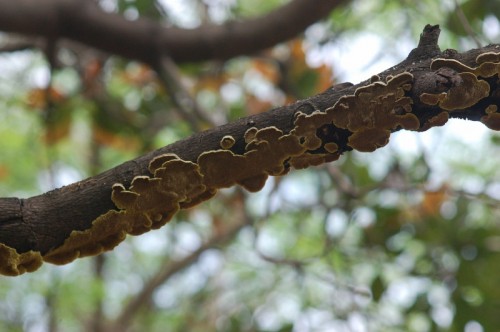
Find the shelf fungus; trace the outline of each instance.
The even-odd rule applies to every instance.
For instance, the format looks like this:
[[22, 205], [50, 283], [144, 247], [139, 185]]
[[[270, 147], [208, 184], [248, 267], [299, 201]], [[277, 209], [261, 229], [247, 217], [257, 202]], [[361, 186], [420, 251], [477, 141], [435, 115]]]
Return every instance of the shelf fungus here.
[[[405, 96], [405, 92], [411, 89], [413, 74], [404, 72], [388, 79], [386, 83], [373, 79], [371, 84], [358, 88], [353, 95], [347, 95], [342, 97], [331, 107], [324, 112], [316, 111], [309, 115], [303, 114], [297, 114], [295, 122], [296, 126], [292, 133], [296, 135], [305, 137], [304, 145], [311, 150], [321, 147], [322, 142], [320, 138], [316, 136], [316, 130], [325, 124], [332, 124], [338, 128], [349, 130], [352, 134], [348, 139], [348, 145], [354, 149], [365, 152], [370, 152], [387, 144], [392, 131], [399, 127], [408, 130], [417, 130], [421, 124], [418, 119], [412, 112], [412, 99]], [[330, 153], [334, 150], [331, 144], [328, 148]]]
[[[489, 96], [490, 92], [490, 86], [484, 78], [488, 78], [500, 74], [500, 53], [489, 52], [479, 55], [476, 59], [477, 67], [470, 67], [454, 59], [445, 59], [439, 58], [434, 60], [431, 64], [431, 70], [437, 71], [442, 68], [449, 68], [455, 71], [458, 78], [451, 85], [448, 91], [437, 94], [424, 93], [420, 96], [420, 100], [427, 105], [436, 105], [446, 111], [463, 110], [476, 104], [483, 99]], [[491, 119], [496, 118], [495, 114]], [[494, 120], [484, 120], [488, 122]]]
[[5, 245], [0, 242], [0, 275], [12, 276], [16, 276], [22, 274], [26, 272], [32, 272], [38, 269], [42, 264], [42, 257], [39, 252], [35, 251], [31, 251], [20, 254], [14, 249]]
[[139, 235], [152, 229], [156, 229], [167, 223], [183, 204], [189, 205], [194, 201], [199, 202], [201, 197], [206, 200], [215, 194], [213, 190], [208, 190], [204, 184], [197, 164], [179, 159], [176, 155], [166, 154], [153, 159], [150, 163], [149, 170], [154, 177], [138, 176], [134, 178], [128, 191], [122, 184], [113, 184], [111, 199], [120, 210], [112, 210], [94, 220], [90, 228], [83, 231], [73, 231], [61, 246], [44, 255], [43, 260], [56, 264], [65, 264], [79, 257], [94, 255], [113, 248], [126, 238], [126, 234]]
[[486, 114], [480, 118], [480, 121], [489, 128], [493, 130], [500, 131], [500, 113], [498, 113], [498, 109], [497, 105], [489, 105], [485, 110]]
[[420, 131], [422, 132], [427, 130], [433, 127], [437, 127], [442, 126], [448, 122], [449, 118], [449, 113], [445, 111], [443, 111], [430, 118], [426, 121], [425, 122], [419, 130]]
[[233, 136], [227, 135], [221, 139], [220, 144], [221, 148], [226, 150], [231, 148], [235, 143], [236, 142]]
[[258, 191], [263, 187], [268, 176], [286, 174], [285, 160], [293, 156], [303, 154], [305, 150], [294, 135], [286, 135], [274, 126], [258, 130], [254, 128], [249, 129], [245, 135], [246, 151], [243, 155], [237, 155], [227, 149], [234, 139], [222, 138], [222, 149], [204, 152], [199, 156], [196, 163], [183, 160], [173, 154], [167, 154], [156, 157], [149, 163], [149, 170], [152, 176], [138, 176], [133, 179], [130, 188], [126, 189], [122, 184], [114, 184], [112, 190], [112, 200], [119, 210], [112, 210], [94, 220], [90, 228], [83, 231], [73, 231], [61, 246], [43, 256], [43, 260], [56, 264], [65, 264], [79, 257], [94, 255], [113, 248], [125, 238], [127, 234], [137, 235], [162, 226], [169, 221], [179, 209], [190, 207], [210, 198], [216, 193], [217, 189], [239, 184], [250, 191]]

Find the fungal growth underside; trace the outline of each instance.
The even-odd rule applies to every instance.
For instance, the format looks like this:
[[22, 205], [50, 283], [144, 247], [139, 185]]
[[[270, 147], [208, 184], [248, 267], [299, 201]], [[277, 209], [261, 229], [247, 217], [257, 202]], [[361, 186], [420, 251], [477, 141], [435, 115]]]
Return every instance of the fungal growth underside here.
[[[73, 231], [62, 245], [43, 255], [34, 251], [18, 254], [15, 249], [0, 244], [0, 273], [7, 275], [16, 275], [36, 270], [44, 261], [56, 264], [65, 264], [79, 257], [94, 255], [113, 248], [125, 238], [127, 234], [138, 235], [166, 224], [179, 209], [191, 207], [214, 196], [218, 189], [238, 184], [253, 192], [261, 190], [268, 176], [285, 175], [291, 167], [299, 169], [339, 159], [341, 152], [335, 139], [321, 139], [317, 134], [326, 126], [350, 131], [346, 146], [356, 150], [370, 152], [387, 144], [391, 133], [399, 129], [422, 131], [445, 123], [452, 112], [463, 110], [479, 102], [490, 95], [490, 84], [484, 79], [500, 75], [500, 53], [487, 53], [476, 57], [477, 67], [473, 68], [451, 59], [437, 58], [431, 63], [431, 70], [435, 71], [445, 67], [454, 70], [458, 75], [454, 83], [445, 91], [437, 94], [420, 93], [418, 102], [435, 107], [435, 113], [422, 124], [413, 110], [416, 96], [411, 97], [414, 78], [413, 73], [405, 72], [389, 77], [383, 82], [376, 76], [366, 85], [355, 90], [354, 94], [342, 96], [335, 104], [323, 111], [317, 110], [310, 114], [295, 112], [294, 129], [286, 133], [274, 126], [262, 128], [250, 127], [244, 135], [245, 151], [239, 155], [231, 150], [237, 140], [234, 136], [224, 136], [221, 140], [219, 149], [203, 152], [195, 162], [183, 160], [174, 154], [165, 154], [151, 160], [149, 166], [150, 176], [139, 176], [134, 178], [129, 189], [118, 183], [113, 185], [111, 199], [119, 210], [111, 210], [94, 220], [91, 227], [83, 231]], [[497, 105], [486, 105], [481, 121], [490, 128], [500, 131], [500, 116]]]

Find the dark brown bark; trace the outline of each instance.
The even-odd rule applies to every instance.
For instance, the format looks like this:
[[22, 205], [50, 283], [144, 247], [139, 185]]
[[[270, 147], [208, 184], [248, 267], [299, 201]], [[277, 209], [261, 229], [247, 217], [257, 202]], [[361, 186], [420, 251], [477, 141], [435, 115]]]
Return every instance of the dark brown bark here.
[[117, 14], [103, 12], [93, 1], [69, 0], [46, 0], [42, 2], [34, 0], [22, 0], [16, 1], [0, 0], [0, 30], [30, 35], [44, 36], [51, 39], [66, 38], [83, 43], [101, 50], [127, 58], [141, 61], [156, 66], [161, 56], [167, 55], [177, 62], [188, 62], [215, 59], [225, 59], [244, 54], [251, 54], [292, 38], [313, 23], [324, 17], [334, 8], [341, 4], [344, 0], [295, 0], [263, 16], [239, 22], [232, 22], [222, 25], [206, 25], [193, 29], [182, 29], [163, 26], [159, 23], [145, 18], [130, 21]]

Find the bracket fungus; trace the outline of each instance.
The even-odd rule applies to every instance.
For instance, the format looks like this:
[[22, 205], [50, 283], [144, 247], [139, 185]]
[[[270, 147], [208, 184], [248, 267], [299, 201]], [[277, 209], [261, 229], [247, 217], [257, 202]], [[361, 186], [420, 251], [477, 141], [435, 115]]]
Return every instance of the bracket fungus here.
[[30, 251], [20, 254], [13, 248], [7, 246], [1, 243], [0, 244], [0, 274], [8, 276], [16, 276], [22, 274], [26, 272], [32, 272], [38, 269], [42, 264], [42, 257], [40, 253], [36, 251]]
[[489, 105], [485, 110], [486, 114], [480, 118], [480, 121], [489, 128], [493, 130], [500, 131], [500, 113], [498, 113], [498, 109], [497, 105]]
[[[412, 73], [405, 71], [385, 76], [373, 75], [366, 85], [359, 87], [352, 93], [351, 84], [340, 85], [335, 89], [340, 95], [333, 104], [322, 105], [322, 110], [317, 107], [312, 98], [298, 103], [293, 116], [293, 126], [286, 130], [273, 126], [257, 128], [255, 120], [249, 120], [244, 124], [246, 133], [237, 135], [226, 135], [217, 140], [213, 149], [201, 152], [190, 161], [181, 159], [178, 155], [170, 153], [159, 155], [150, 160], [148, 169], [151, 174], [136, 176], [127, 187], [119, 182], [112, 185], [111, 199], [117, 209], [108, 211], [95, 219], [88, 229], [71, 232], [62, 245], [43, 254], [33, 251], [19, 254], [12, 248], [0, 243], [0, 274], [13, 275], [34, 271], [45, 261], [57, 264], [65, 264], [79, 257], [98, 254], [111, 249], [124, 240], [127, 234], [136, 235], [161, 227], [169, 221], [179, 209], [191, 207], [214, 196], [218, 189], [239, 184], [251, 192], [261, 190], [268, 177], [286, 174], [291, 167], [299, 169], [338, 159], [342, 153], [353, 149], [364, 152], [370, 152], [387, 144], [391, 133], [399, 129], [422, 131], [446, 123], [452, 111], [465, 109], [488, 97], [491, 89], [486, 79], [500, 74], [500, 53], [487, 52], [476, 57], [477, 67], [470, 67], [456, 60], [439, 58], [433, 60], [430, 69], [440, 75], [439, 88], [431, 91], [440, 93], [419, 93], [419, 84]], [[494, 100], [485, 109], [480, 120], [490, 128], [500, 131], [500, 114]], [[422, 104], [434, 106], [431, 110], [438, 110], [421, 123], [414, 111], [414, 99], [417, 104], [419, 97]], [[310, 105], [314, 109], [302, 112], [304, 105]], [[341, 94], [347, 90], [351, 94]]]
[[432, 94], [424, 93], [420, 96], [420, 100], [427, 105], [438, 105], [441, 109], [449, 111], [465, 109], [475, 104], [482, 99], [488, 96], [490, 89], [489, 85], [486, 81], [477, 79], [477, 76], [469, 72], [465, 72], [457, 74], [462, 78], [462, 83], [449, 89], [449, 91], [438, 94]]
[[[412, 112], [412, 99], [405, 96], [405, 92], [411, 89], [411, 84], [413, 77], [412, 73], [404, 72], [389, 78], [385, 83], [374, 78], [370, 84], [356, 89], [354, 95], [347, 95], [342, 97], [331, 107], [324, 112], [316, 111], [309, 115], [298, 113], [295, 122], [296, 126], [292, 133], [299, 136], [305, 136], [305, 146], [311, 150], [319, 148], [323, 142], [315, 134], [317, 129], [326, 124], [332, 124], [338, 128], [349, 130], [352, 134], [348, 139], [348, 145], [358, 151], [369, 152], [387, 144], [391, 132], [399, 127], [410, 130], [417, 130], [421, 124], [418, 119]], [[329, 145], [330, 154], [334, 146]]]
[[[490, 95], [490, 84], [483, 78], [488, 78], [500, 74], [500, 53], [488, 52], [476, 56], [477, 67], [470, 67], [454, 59], [445, 59], [439, 58], [432, 61], [431, 66], [431, 70], [438, 70], [442, 68], [450, 68], [456, 71], [460, 78], [459, 83], [453, 84], [448, 91], [437, 94], [424, 93], [420, 96], [420, 100], [427, 105], [437, 105], [442, 109], [447, 111], [462, 110], [474, 105]], [[490, 120], [484, 120], [490, 123], [495, 116], [493, 115]]]
[[425, 121], [419, 130], [420, 131], [422, 132], [427, 130], [433, 127], [444, 126], [442, 125], [446, 124], [449, 119], [449, 113], [445, 111], [441, 112], [440, 112], [432, 117]]
[[220, 145], [222, 149], [226, 149], [226, 150], [231, 148], [235, 143], [236, 142], [233, 136], [227, 135], [223, 137], [220, 142]]

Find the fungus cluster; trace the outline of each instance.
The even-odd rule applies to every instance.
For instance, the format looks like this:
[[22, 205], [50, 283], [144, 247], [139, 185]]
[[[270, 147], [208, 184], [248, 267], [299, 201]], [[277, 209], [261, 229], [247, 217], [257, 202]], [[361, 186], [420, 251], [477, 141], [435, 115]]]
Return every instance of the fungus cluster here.
[[13, 248], [7, 246], [1, 243], [0, 244], [0, 274], [8, 276], [16, 276], [22, 274], [26, 272], [32, 272], [38, 269], [42, 264], [42, 257], [39, 251], [30, 251], [20, 254]]
[[[400, 128], [410, 130], [425, 130], [433, 126], [442, 125], [448, 120], [450, 111], [463, 109], [473, 105], [490, 94], [489, 83], [482, 79], [498, 75], [500, 71], [500, 53], [487, 53], [476, 57], [477, 67], [473, 69], [453, 59], [437, 59], [432, 62], [431, 69], [450, 68], [459, 73], [458, 81], [445, 92], [437, 94], [421, 93], [421, 103], [439, 106], [443, 111], [421, 124], [416, 115], [412, 113], [412, 99], [407, 96], [412, 87], [414, 75], [407, 72], [387, 77], [384, 83], [377, 74], [371, 78], [368, 85], [360, 87], [351, 95], [344, 95], [332, 106], [323, 111], [317, 110], [309, 114], [298, 111], [295, 115], [293, 129], [286, 133], [273, 126], [258, 129], [254, 126], [248, 129], [242, 138], [225, 135], [219, 142], [220, 148], [200, 154], [195, 162], [183, 160], [174, 154], [164, 154], [151, 160], [149, 166], [150, 176], [136, 176], [128, 189], [122, 184], [113, 184], [111, 199], [119, 210], [111, 210], [95, 219], [90, 228], [82, 231], [73, 231], [63, 244], [42, 256], [38, 251], [19, 254], [12, 248], [0, 244], [0, 261], [5, 262], [0, 268], [0, 274], [15, 275], [36, 270], [45, 261], [57, 264], [65, 264], [79, 257], [94, 255], [113, 248], [126, 238], [127, 234], [138, 235], [166, 224], [179, 209], [190, 207], [210, 198], [216, 194], [217, 190], [238, 184], [253, 192], [262, 189], [268, 177], [286, 174], [290, 166], [299, 169], [338, 159], [341, 153], [337, 142], [327, 135], [322, 138], [317, 134], [327, 127], [332, 127], [349, 132], [346, 143], [349, 148], [369, 152], [388, 144], [390, 133]], [[496, 105], [488, 105], [481, 121], [493, 129], [500, 130], [500, 114]], [[238, 154], [231, 150], [238, 139], [245, 142], [244, 153]]]
[[[110, 250], [123, 240], [127, 234], [137, 235], [162, 226], [181, 208], [192, 206], [212, 197], [218, 189], [229, 187], [237, 184], [252, 192], [262, 189], [268, 177], [285, 174], [289, 169], [288, 165], [298, 168], [303, 168], [339, 158], [337, 143], [331, 142], [324, 142], [317, 135], [317, 130], [325, 125], [331, 124], [352, 131], [348, 143], [351, 147], [363, 151], [371, 151], [387, 143], [391, 131], [398, 127], [409, 129], [418, 129], [419, 123], [415, 115], [411, 114], [411, 99], [403, 95], [410, 89], [413, 76], [407, 72], [388, 79], [387, 83], [377, 81], [356, 90], [355, 95], [341, 97], [336, 104], [323, 112], [317, 111], [309, 115], [299, 112], [294, 120], [295, 127], [287, 134], [274, 126], [258, 129], [254, 127], [247, 130], [244, 136], [245, 150], [244, 154], [236, 154], [230, 150], [236, 140], [231, 136], [224, 136], [220, 142], [220, 149], [205, 152], [200, 155], [195, 163], [183, 160], [173, 154], [162, 155], [150, 161], [149, 170], [153, 176], [136, 176], [127, 190], [122, 184], [114, 184], [112, 192], [112, 200], [119, 210], [113, 210], [97, 218], [89, 229], [82, 231], [73, 231], [63, 245], [44, 255], [43, 260], [57, 264], [65, 264], [79, 257], [94, 255], [106, 250]], [[319, 148], [323, 149], [324, 153], [312, 153]]]
[[324, 112], [316, 111], [309, 115], [303, 113], [298, 115], [295, 122], [296, 126], [292, 133], [305, 138], [305, 146], [310, 150], [318, 149], [324, 143], [324, 148], [330, 153], [335, 152], [335, 145], [321, 141], [316, 135], [316, 130], [325, 124], [332, 124], [338, 128], [349, 130], [352, 134], [348, 139], [348, 145], [354, 149], [365, 152], [370, 152], [387, 144], [392, 131], [399, 127], [410, 130], [417, 130], [420, 125], [418, 118], [411, 112], [412, 99], [405, 96], [405, 92], [410, 90], [413, 77], [412, 73], [404, 72], [392, 77], [388, 77], [387, 83], [380, 81], [378, 76], [372, 77], [370, 84], [357, 89], [354, 94], [341, 97], [335, 104]]
[[[403, 95], [411, 88], [412, 75], [407, 72], [388, 79], [387, 83], [377, 81], [356, 90], [354, 94], [340, 98], [337, 103], [324, 112], [316, 111], [309, 115], [297, 112], [294, 122], [294, 127], [288, 134], [273, 126], [259, 129], [255, 127], [249, 128], [244, 135], [245, 149], [244, 154], [235, 154], [231, 149], [237, 140], [231, 136], [224, 136], [220, 142], [220, 149], [204, 152], [193, 162], [180, 159], [177, 155], [167, 154], [154, 158], [149, 165], [150, 176], [136, 176], [128, 189], [121, 184], [113, 184], [111, 199], [119, 210], [111, 210], [95, 219], [89, 229], [72, 232], [62, 245], [43, 255], [43, 260], [56, 264], [65, 264], [79, 257], [94, 255], [113, 248], [126, 238], [127, 234], [137, 235], [164, 226], [179, 209], [190, 207], [212, 197], [218, 189], [238, 184], [253, 192], [262, 189], [269, 175], [274, 176], [286, 174], [290, 167], [303, 168], [338, 159], [340, 155], [337, 144], [332, 141], [324, 141], [317, 136], [317, 131], [325, 125], [331, 125], [351, 131], [348, 143], [352, 148], [362, 151], [371, 151], [387, 143], [391, 131], [397, 127], [408, 129], [418, 129], [418, 119], [411, 113], [411, 99]], [[41, 263], [40, 253], [17, 254], [13, 249], [0, 247], [0, 253], [7, 250], [8, 274], [18, 274], [36, 269]]]
[[[483, 99], [490, 96], [490, 84], [485, 79], [495, 76], [499, 77], [500, 71], [500, 53], [490, 52], [478, 55], [475, 61], [479, 65], [473, 68], [462, 63], [454, 59], [435, 59], [431, 64], [431, 70], [438, 70], [442, 68], [449, 68], [457, 72], [460, 79], [458, 84], [454, 84], [448, 91], [437, 94], [424, 93], [420, 96], [420, 100], [425, 104], [439, 106], [442, 110], [450, 112], [458, 110], [463, 110], [476, 104]], [[500, 130], [500, 114], [496, 105], [493, 104], [486, 107], [485, 111], [485, 115], [479, 120], [492, 130]], [[442, 122], [449, 115], [441, 115], [437, 121]]]

